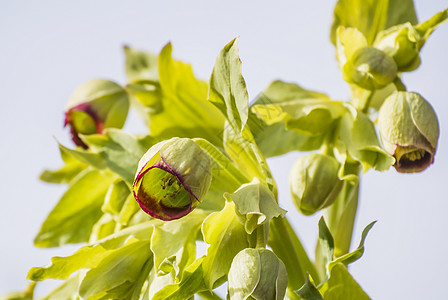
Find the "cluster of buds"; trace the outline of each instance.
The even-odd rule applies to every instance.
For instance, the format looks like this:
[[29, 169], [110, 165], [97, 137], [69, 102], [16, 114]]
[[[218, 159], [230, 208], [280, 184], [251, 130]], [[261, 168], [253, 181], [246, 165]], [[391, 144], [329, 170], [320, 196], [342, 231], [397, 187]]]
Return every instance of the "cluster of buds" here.
[[210, 158], [207, 153], [198, 146], [193, 140], [186, 138], [172, 138], [172, 139], [161, 142], [151, 147], [141, 159], [139, 163], [133, 186], [133, 190], [134, 196], [143, 211], [156, 218], [163, 220], [174, 220], [183, 217], [192, 211], [202, 200], [209, 189], [212, 177], [211, 172], [211, 163]]
[[78, 87], [72, 95], [67, 104], [65, 115], [65, 126], [69, 126], [71, 131], [72, 139], [75, 144], [84, 148], [89, 148], [81, 139], [79, 135], [87, 135], [91, 134], [102, 133], [105, 128], [122, 128], [126, 120], [129, 108], [129, 101], [127, 93], [121, 86], [111, 81], [105, 80], [98, 79], [89, 81]]

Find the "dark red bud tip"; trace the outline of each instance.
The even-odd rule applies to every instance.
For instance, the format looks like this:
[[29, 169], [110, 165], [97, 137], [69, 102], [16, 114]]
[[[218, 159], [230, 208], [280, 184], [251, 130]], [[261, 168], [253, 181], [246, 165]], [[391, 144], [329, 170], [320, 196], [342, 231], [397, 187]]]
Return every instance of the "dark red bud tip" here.
[[77, 146], [81, 146], [82, 148], [86, 149], [89, 147], [80, 139], [79, 134], [90, 134], [101, 133], [103, 129], [104, 125], [102, 120], [98, 116], [94, 109], [88, 103], [84, 103], [73, 107], [68, 110], [65, 114], [64, 127], [68, 125], [70, 127], [70, 131], [73, 141]]

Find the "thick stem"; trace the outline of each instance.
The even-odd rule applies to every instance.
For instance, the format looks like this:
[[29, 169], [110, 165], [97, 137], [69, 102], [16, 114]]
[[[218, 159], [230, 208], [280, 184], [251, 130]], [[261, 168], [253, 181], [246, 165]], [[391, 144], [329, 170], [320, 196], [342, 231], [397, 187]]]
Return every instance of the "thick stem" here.
[[256, 244], [256, 248], [266, 248], [267, 240], [267, 232], [269, 229], [267, 226], [263, 225], [264, 226], [259, 226], [256, 230], [256, 235], [257, 239]]

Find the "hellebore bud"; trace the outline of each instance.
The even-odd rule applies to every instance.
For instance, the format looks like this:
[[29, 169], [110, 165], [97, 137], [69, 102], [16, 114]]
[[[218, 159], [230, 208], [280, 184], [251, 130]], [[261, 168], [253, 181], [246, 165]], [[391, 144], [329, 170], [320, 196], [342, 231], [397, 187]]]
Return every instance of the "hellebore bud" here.
[[416, 69], [420, 64], [418, 38], [418, 34], [411, 24], [408, 23], [403, 25], [392, 27], [384, 32], [375, 46], [391, 56], [395, 62], [399, 71], [411, 71]]
[[298, 210], [305, 215], [312, 215], [317, 211], [326, 207], [332, 204], [341, 190], [343, 181], [339, 179], [338, 173], [340, 165], [335, 158], [321, 154], [310, 154], [298, 158], [291, 169], [290, 178], [290, 189], [293, 201]]
[[287, 272], [284, 263], [271, 251], [267, 249], [260, 249], [246, 248], [238, 253], [234, 258], [228, 275], [229, 293], [231, 300], [255, 299], [260, 300], [271, 299], [280, 300], [284, 298], [288, 281]]
[[86, 144], [80, 139], [79, 134], [89, 135], [88, 134], [102, 133], [103, 129], [112, 127], [115, 128], [122, 128], [125, 122], [129, 108], [129, 100], [126, 91], [119, 85], [111, 81], [105, 80], [97, 79], [86, 82], [76, 89], [69, 100], [66, 107], [65, 118], [65, 126], [69, 125], [73, 140], [75, 144], [84, 148], [88, 148]]
[[436, 150], [439, 133], [439, 127], [436, 114], [431, 106], [423, 97], [416, 93], [410, 92], [398, 92], [389, 96], [380, 108], [378, 120], [379, 132], [385, 150], [389, 153], [394, 156], [395, 160], [394, 166], [397, 171], [403, 173], [409, 173], [424, 171], [429, 165], [433, 163]]
[[354, 52], [343, 68], [343, 77], [345, 81], [355, 84], [365, 89], [371, 90], [383, 88], [390, 83], [393, 82], [397, 74], [397, 67], [393, 59], [383, 51], [372, 47], [363, 47]]
[[201, 202], [208, 190], [212, 179], [210, 158], [207, 153], [200, 148], [193, 140], [186, 138], [174, 138], [159, 143], [150, 148], [140, 160], [133, 186], [134, 197], [139, 204], [143, 211], [156, 218], [163, 220], [174, 220], [183, 217], [189, 213]]

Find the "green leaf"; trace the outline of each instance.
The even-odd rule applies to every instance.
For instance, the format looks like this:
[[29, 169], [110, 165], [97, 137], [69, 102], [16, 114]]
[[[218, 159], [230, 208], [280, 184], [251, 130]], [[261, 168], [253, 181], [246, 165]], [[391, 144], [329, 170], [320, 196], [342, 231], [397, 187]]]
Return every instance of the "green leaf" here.
[[101, 156], [107, 167], [112, 171], [118, 175], [130, 185], [132, 185], [139, 161], [147, 149], [137, 138], [119, 129], [109, 129], [105, 131], [105, 135], [91, 135], [82, 137], [83, 141], [88, 145], [91, 150]]
[[102, 215], [101, 209], [107, 189], [112, 182], [113, 178], [102, 175], [99, 171], [87, 169], [74, 180], [60, 200], [47, 217], [35, 239], [34, 242], [37, 247], [56, 247], [64, 244], [86, 242], [91, 234], [92, 227]]
[[150, 122], [149, 127], [151, 135], [160, 139], [167, 139], [174, 136], [194, 138], [199, 137], [207, 139], [216, 145], [222, 145], [222, 140], [220, 134], [224, 121], [224, 117], [212, 104], [207, 101], [208, 83], [197, 79], [194, 75], [190, 65], [173, 59], [172, 56], [172, 48], [171, 44], [167, 44], [162, 50], [158, 58], [160, 85], [163, 96], [162, 105], [162, 109], [157, 113], [149, 115]]
[[106, 165], [104, 161], [100, 155], [89, 151], [83, 150], [81, 150], [81, 148], [74, 149], [70, 149], [60, 144], [58, 144], [61, 152], [63, 152], [71, 156], [78, 161], [87, 165], [93, 166], [95, 168], [99, 170], [106, 168]]
[[294, 292], [305, 300], [324, 300], [324, 299], [317, 289], [310, 280], [308, 275], [305, 284], [298, 290]]
[[81, 279], [81, 274], [77, 274], [66, 281], [53, 290], [47, 295], [43, 298], [40, 300], [58, 300], [62, 299], [67, 300], [76, 300], [80, 299], [78, 293], [79, 286]]
[[166, 299], [175, 300], [183, 300], [188, 299], [198, 292], [208, 289], [204, 280], [203, 265], [204, 257], [201, 257], [189, 266], [185, 271], [181, 281], [179, 283], [167, 285], [155, 294], [152, 300], [162, 300]]
[[349, 107], [347, 113], [342, 117], [339, 132], [339, 137], [343, 144], [337, 144], [340, 146], [337, 152], [336, 158], [344, 165], [346, 158], [345, 148], [350, 157], [361, 163], [365, 172], [371, 168], [380, 171], [386, 171], [394, 162], [394, 158], [384, 151], [381, 147], [372, 121], [363, 113], [355, 110]]
[[0, 296], [0, 300], [33, 300], [35, 285], [36, 287], [36, 282], [30, 282], [25, 290], [20, 292], [13, 292], [3, 295]]
[[319, 290], [325, 300], [338, 300], [342, 299], [347, 300], [366, 300], [371, 299], [362, 289], [359, 285], [353, 278], [350, 274], [345, 266], [340, 263], [335, 264], [330, 273], [330, 276], [327, 282], [322, 285]]
[[[112, 293], [115, 299], [120, 299], [127, 295], [135, 282], [143, 275], [142, 272], [147, 261], [152, 259], [152, 255], [149, 249], [149, 242], [135, 239], [130, 239], [123, 247], [111, 251], [101, 260], [99, 264], [86, 273], [86, 275], [82, 281], [79, 290], [80, 296], [85, 299], [94, 296], [98, 298]], [[125, 284], [124, 289], [122, 284]]]
[[255, 113], [257, 117], [261, 119], [269, 125], [285, 121], [286, 129], [293, 130], [301, 134], [314, 136], [323, 134], [329, 130], [336, 119], [340, 117], [344, 111], [343, 107], [341, 102], [332, 101], [329, 97], [323, 94], [306, 90], [295, 84], [278, 81], [274, 81], [264, 92], [251, 107], [251, 111]]
[[243, 225], [237, 219], [235, 212], [235, 206], [233, 202], [226, 202], [226, 206], [222, 211], [213, 213], [208, 216], [203, 223], [202, 230], [205, 242], [210, 245], [207, 249], [207, 253], [202, 264], [202, 268], [204, 280], [208, 289], [212, 290], [217, 282], [221, 282], [220, 279], [225, 278], [230, 268], [233, 259], [236, 254], [243, 249], [248, 247], [247, 236]]
[[64, 165], [60, 169], [52, 171], [53, 170], [46, 170], [42, 172], [39, 178], [43, 181], [51, 183], [55, 183], [60, 184], [65, 183], [69, 183], [81, 172], [87, 167], [87, 165], [75, 159], [69, 154], [61, 149], [60, 148], [60, 152]]
[[123, 226], [128, 226], [130, 223], [133, 216], [139, 211], [140, 211], [140, 207], [135, 199], [133, 194], [131, 192], [125, 201], [121, 210], [118, 216], [118, 222]]
[[126, 75], [129, 81], [132, 82], [140, 80], [149, 80], [158, 81], [158, 58], [156, 54], [149, 53], [137, 50], [128, 46], [124, 46], [124, 52], [126, 61], [125, 62]]
[[363, 255], [364, 251], [364, 245], [367, 235], [373, 226], [376, 222], [377, 221], [373, 221], [363, 229], [361, 237], [361, 240], [358, 246], [355, 250], [340, 257], [339, 257], [333, 261], [328, 264], [328, 268], [331, 273], [331, 269], [338, 263], [342, 263], [345, 265], [347, 265], [354, 262], [359, 259]]
[[158, 275], [164, 275], [169, 273], [173, 270], [175, 270], [175, 275], [181, 278], [184, 269], [194, 261], [196, 256], [196, 238], [201, 227], [202, 222], [207, 215], [199, 210], [196, 210], [186, 216], [177, 220], [169, 222], [165, 222], [160, 226], [155, 227], [152, 235], [151, 244], [151, 249], [154, 255], [154, 266]]
[[241, 186], [238, 190], [231, 194], [227, 193], [225, 195], [226, 199], [235, 203], [237, 217], [244, 226], [247, 234], [252, 234], [257, 227], [269, 223], [272, 218], [283, 216], [285, 215], [286, 211], [280, 208], [273, 194], [265, 185], [261, 183], [259, 179], [255, 178], [252, 182]]
[[323, 217], [321, 217], [318, 224], [319, 228], [319, 237], [318, 241], [319, 245], [319, 250], [321, 251], [323, 260], [324, 266], [327, 266], [332, 260], [333, 262], [334, 252], [334, 242], [333, 237], [328, 228]]
[[253, 112], [249, 112], [248, 125], [253, 134], [256, 144], [265, 157], [269, 157], [278, 156], [293, 151], [309, 151], [319, 149], [323, 141], [324, 137], [323, 135], [319, 136], [307, 136], [291, 130], [287, 130], [285, 122], [281, 122], [269, 125], [264, 121], [258, 118]]
[[392, 26], [408, 22], [416, 25], [417, 19], [415, 10], [413, 0], [338, 0], [334, 10], [334, 16], [330, 34], [330, 40], [336, 46], [336, 31], [339, 26], [349, 27], [353, 27], [359, 30], [366, 38], [369, 45], [371, 45], [375, 39], [377, 33]]
[[215, 105], [222, 113], [236, 132], [242, 132], [248, 117], [248, 96], [244, 79], [241, 70], [241, 61], [238, 55], [237, 39], [234, 39], [224, 47], [217, 58], [210, 80], [209, 101]]
[[104, 213], [101, 217], [94, 225], [92, 228], [92, 232], [89, 239], [89, 243], [93, 243], [112, 234], [116, 231], [116, 228], [118, 231], [117, 223], [114, 219], [112, 215], [108, 213]]
[[117, 216], [120, 214], [124, 204], [131, 192], [128, 185], [122, 180], [117, 180], [111, 185], [110, 185], [106, 195], [105, 200], [101, 208], [104, 213], [109, 213], [115, 216]]

